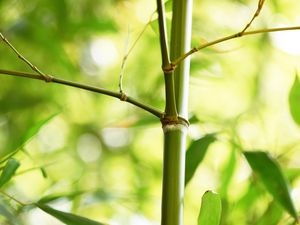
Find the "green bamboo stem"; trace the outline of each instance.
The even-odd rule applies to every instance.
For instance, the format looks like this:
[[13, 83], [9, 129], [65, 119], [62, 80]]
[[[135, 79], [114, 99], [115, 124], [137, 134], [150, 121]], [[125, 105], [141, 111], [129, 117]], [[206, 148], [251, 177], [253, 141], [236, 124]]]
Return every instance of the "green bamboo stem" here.
[[[171, 61], [172, 61], [179, 57], [189, 50], [191, 45], [191, 36], [192, 14], [192, 0], [187, 0], [183, 1], [179, 0], [175, 1], [173, 1], [173, 17], [172, 21], [171, 42]], [[190, 61], [189, 57], [183, 61], [179, 64], [174, 72], [175, 86], [175, 94], [177, 111], [180, 116], [186, 119], [188, 118], [188, 95], [189, 79]]]
[[167, 117], [175, 119], [177, 118], [176, 104], [175, 99], [174, 80], [173, 71], [173, 67], [171, 66], [168, 47], [168, 42], [166, 25], [166, 21], [165, 10], [163, 0], [157, 0], [158, 24], [159, 23], [160, 44], [161, 48], [162, 64], [162, 68], [164, 73], [165, 87], [166, 104], [165, 105], [165, 113]]
[[[181, 62], [173, 73], [174, 77], [174, 86], [176, 106], [176, 110], [179, 115], [176, 121], [167, 121], [162, 120], [164, 133], [164, 155], [162, 201], [162, 208], [161, 225], [183, 225], [183, 218], [184, 186], [185, 164], [186, 136], [188, 124], [184, 122], [188, 116], [188, 91], [189, 69], [189, 59]], [[175, 59], [185, 53], [190, 48], [191, 30], [192, 0], [173, 0], [173, 12], [171, 38], [171, 44], [170, 48], [171, 52], [171, 59]]]
[[162, 216], [161, 225], [183, 225], [183, 214], [184, 184], [184, 170], [185, 166], [184, 162], [185, 156], [185, 151], [177, 150], [178, 149], [185, 149], [186, 133], [187, 128], [183, 125], [173, 125], [169, 128], [165, 128], [164, 145], [164, 167], [163, 178]]
[[161, 225], [183, 225], [183, 213], [184, 191], [184, 181], [185, 159], [186, 137], [187, 131], [187, 127], [182, 124], [176, 124], [174, 125], [166, 125], [164, 128], [164, 156], [163, 177], [162, 200], [162, 208]]

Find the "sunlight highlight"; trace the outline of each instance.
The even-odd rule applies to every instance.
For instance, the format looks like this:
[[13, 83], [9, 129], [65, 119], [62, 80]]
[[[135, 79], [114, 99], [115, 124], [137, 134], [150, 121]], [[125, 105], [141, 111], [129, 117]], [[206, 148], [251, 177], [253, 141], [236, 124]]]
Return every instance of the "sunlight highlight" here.
[[292, 31], [276, 32], [271, 35], [273, 43], [277, 48], [289, 54], [294, 55], [300, 55], [300, 47], [299, 43], [300, 37], [300, 31], [298, 30], [294, 30]]
[[109, 39], [105, 38], [100, 38], [102, 39], [98, 39], [91, 43], [90, 49], [90, 53], [92, 58], [96, 65], [100, 67], [109, 66], [115, 63], [118, 57], [118, 52], [114, 43]]
[[77, 144], [77, 151], [81, 159], [86, 162], [92, 162], [96, 161], [100, 157], [102, 149], [102, 148], [101, 144], [99, 140], [95, 135], [86, 133], [80, 136], [80, 137]]

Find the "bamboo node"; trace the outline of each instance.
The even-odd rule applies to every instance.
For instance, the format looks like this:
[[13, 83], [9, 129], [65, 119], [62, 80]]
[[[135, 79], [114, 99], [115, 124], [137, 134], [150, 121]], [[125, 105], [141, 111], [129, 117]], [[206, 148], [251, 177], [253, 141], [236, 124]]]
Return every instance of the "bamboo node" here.
[[40, 76], [44, 79], [45, 83], [46, 81], [47, 83], [52, 82], [54, 77], [50, 75], [44, 74], [43, 74]]
[[189, 127], [189, 121], [182, 117], [178, 116], [167, 116], [164, 114], [163, 113], [160, 119], [161, 123], [162, 123], [162, 127], [164, 127], [168, 125], [183, 125], [187, 127]]
[[123, 92], [121, 92], [120, 99], [122, 101], [127, 101], [127, 95]]
[[176, 66], [176, 64], [170, 63], [168, 66], [164, 67], [162, 67], [162, 69], [165, 74], [169, 74], [173, 72], [175, 70]]

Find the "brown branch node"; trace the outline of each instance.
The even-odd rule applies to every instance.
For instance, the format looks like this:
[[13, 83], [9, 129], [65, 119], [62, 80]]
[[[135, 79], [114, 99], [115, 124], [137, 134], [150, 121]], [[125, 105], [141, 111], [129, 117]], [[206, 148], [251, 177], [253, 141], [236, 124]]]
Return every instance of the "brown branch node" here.
[[190, 124], [188, 120], [182, 117], [178, 116], [166, 116], [165, 112], [161, 117], [160, 120], [162, 124], [162, 127], [165, 127], [167, 125], [179, 125], [179, 124], [183, 125], [187, 127], [189, 127]]
[[177, 65], [173, 63], [171, 63], [166, 67], [162, 67], [162, 69], [165, 75], [166, 74], [171, 74], [175, 69]]
[[123, 92], [121, 92], [120, 99], [122, 101], [127, 101], [127, 95]]

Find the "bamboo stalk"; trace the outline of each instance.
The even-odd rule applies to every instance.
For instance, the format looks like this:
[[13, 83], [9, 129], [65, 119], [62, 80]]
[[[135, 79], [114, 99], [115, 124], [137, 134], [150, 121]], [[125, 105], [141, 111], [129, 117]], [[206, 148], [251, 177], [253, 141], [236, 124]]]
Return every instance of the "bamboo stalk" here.
[[[175, 121], [166, 121], [162, 120], [164, 133], [164, 155], [162, 199], [162, 210], [161, 225], [183, 225], [183, 219], [184, 185], [186, 140], [188, 124], [187, 120], [188, 114], [188, 91], [189, 69], [189, 58], [184, 61], [183, 60], [173, 73], [174, 77], [174, 86], [176, 105], [176, 110], [179, 115]], [[170, 48], [171, 52], [171, 59], [175, 59], [186, 52], [190, 48], [191, 32], [192, 0], [173, 0], [173, 12], [171, 38], [171, 44]]]
[[169, 55], [167, 34], [166, 21], [165, 9], [164, 7], [163, 0], [157, 0], [158, 24], [159, 23], [160, 44], [161, 48], [162, 64], [162, 69], [164, 73], [165, 87], [165, 97], [166, 95], [165, 111], [166, 117], [172, 118], [173, 120], [177, 120], [177, 115], [175, 98], [174, 81], [173, 71], [174, 69], [171, 64]]

